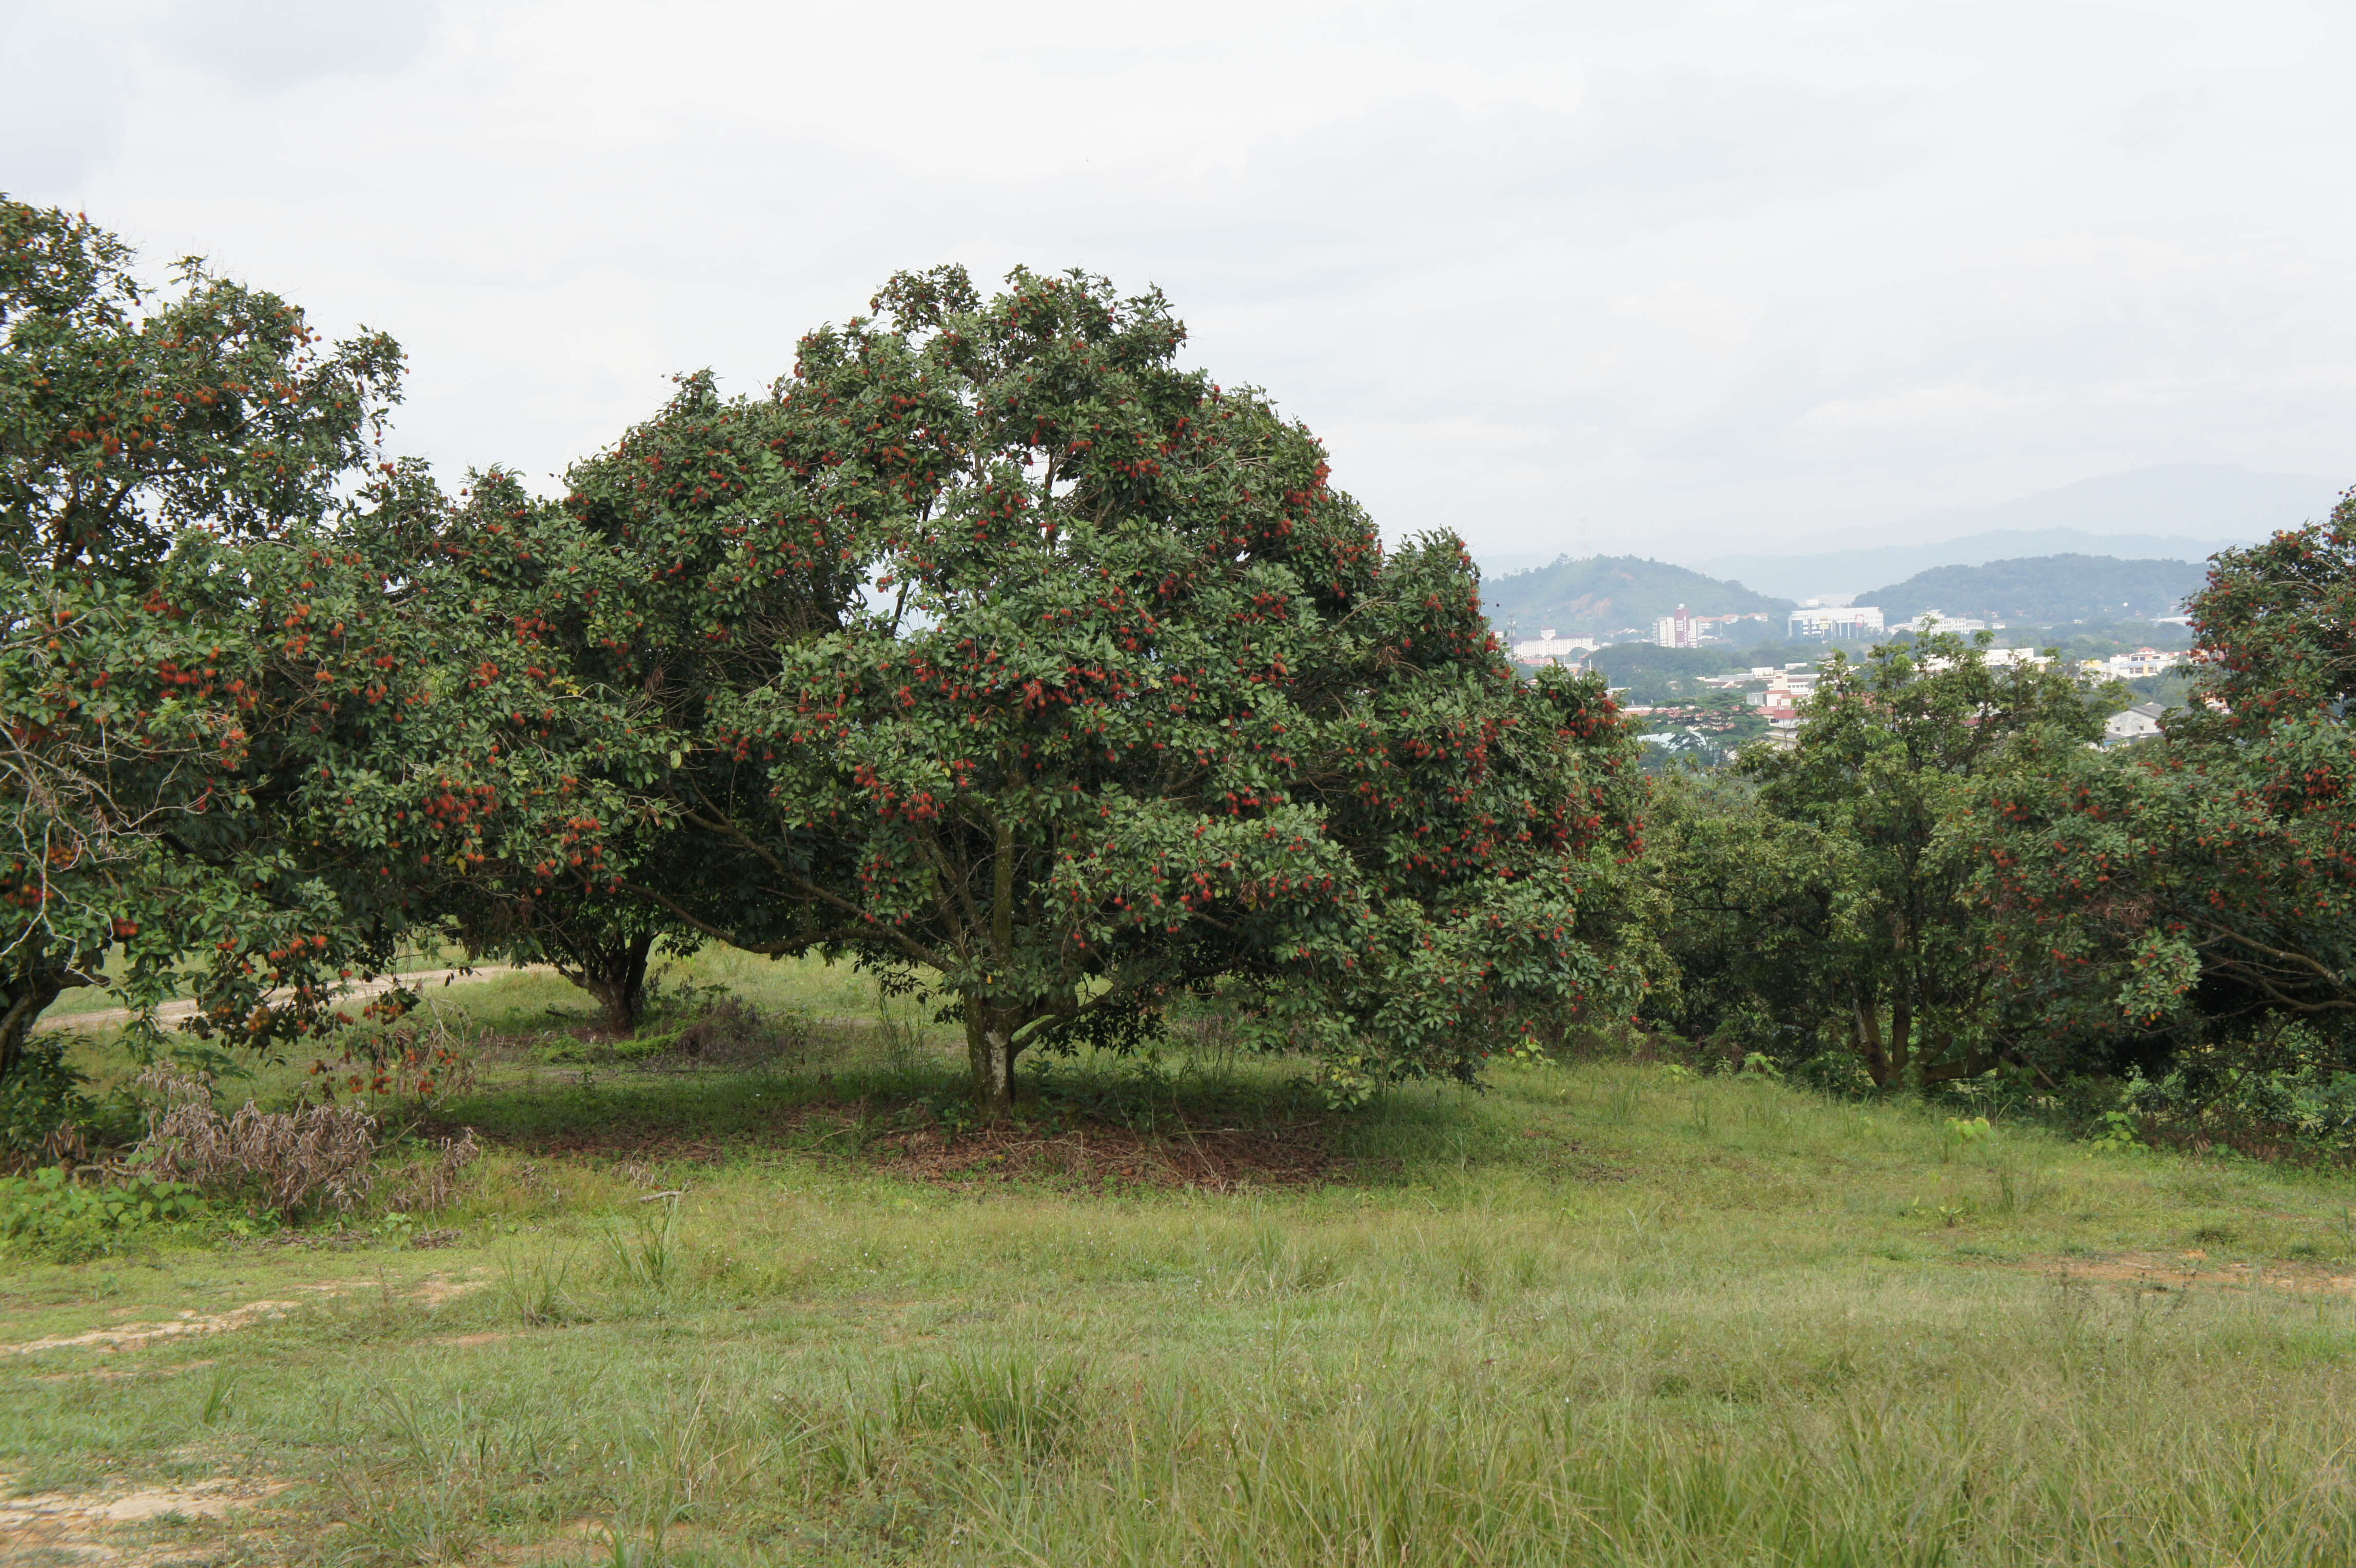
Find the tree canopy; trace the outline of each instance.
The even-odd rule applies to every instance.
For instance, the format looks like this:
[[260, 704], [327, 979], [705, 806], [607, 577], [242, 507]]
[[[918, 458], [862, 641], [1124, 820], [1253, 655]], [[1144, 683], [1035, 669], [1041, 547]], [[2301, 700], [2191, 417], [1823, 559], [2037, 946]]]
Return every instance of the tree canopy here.
[[634, 865], [620, 885], [696, 932], [754, 951], [840, 953], [937, 992], [966, 1028], [977, 1092], [1003, 1103], [1017, 1056], [1031, 1046], [1134, 1038], [1174, 996], [1224, 986], [1286, 1038], [1319, 1047], [1341, 1094], [1408, 1072], [1471, 1076], [1481, 1057], [1563, 1010], [1626, 1011], [1640, 990], [1632, 878], [1641, 789], [1627, 727], [1592, 679], [1517, 680], [1482, 620], [1475, 572], [1454, 539], [1437, 535], [1388, 553], [1358, 506], [1330, 486], [1323, 447], [1260, 394], [1177, 366], [1183, 332], [1158, 294], [1122, 297], [1099, 278], [1018, 274], [986, 301], [956, 268], [894, 277], [863, 318], [806, 338], [795, 371], [764, 398], [729, 400], [691, 377], [667, 409], [571, 474], [572, 495], [483, 575], [508, 581], [515, 622], [542, 627], [550, 659], [630, 701], [580, 767], [633, 779], [648, 820], [693, 843], [685, 879]]
[[2192, 609], [2198, 637], [2192, 704], [2166, 719], [2162, 740], [2121, 754], [2058, 756], [1997, 794], [1988, 849], [1990, 894], [2021, 933], [2007, 957], [2009, 973], [2039, 995], [2051, 1033], [2078, 1038], [2088, 1058], [2116, 1068], [2159, 1065], [2183, 1050], [2261, 1047], [2294, 1023], [2304, 1036], [2350, 1042], [2356, 1019], [2356, 757], [2346, 720], [2356, 665], [2348, 617], [2356, 605], [2356, 499], [2348, 499], [2327, 521], [2219, 557]]
[[[2276, 1059], [2337, 1074], [2356, 1064], [2356, 837], [2348, 707], [2356, 679], [2356, 498], [2323, 522], [2218, 557], [2196, 598], [2192, 700], [2153, 745], [2095, 746], [2117, 691], [1943, 633], [1827, 658], [1794, 741], [1744, 746], [1731, 769], [1644, 778], [1632, 725], [1597, 675], [1518, 677], [1489, 627], [1472, 562], [1444, 532], [1387, 547], [1310, 431], [1268, 396], [1182, 364], [1184, 330], [1161, 295], [1019, 269], [987, 297], [956, 267], [894, 275], [862, 316], [816, 330], [766, 393], [728, 397], [701, 373], [541, 498], [497, 468], [447, 490], [422, 463], [381, 458], [377, 420], [401, 392], [401, 350], [377, 332], [327, 344], [287, 301], [184, 263], [170, 289], [146, 290], [120, 242], [79, 218], [0, 200], [0, 1142], [70, 1077], [31, 1028], [66, 990], [107, 984], [140, 1013], [193, 985], [198, 1053], [338, 1027], [341, 992], [417, 938], [550, 962], [598, 998], [609, 1030], [637, 1026], [652, 954], [710, 943], [854, 962], [962, 1026], [974, 1092], [1004, 1108], [1024, 1051], [1146, 1040], [1173, 1004], [1213, 998], [1261, 1042], [1310, 1052], [1339, 1102], [1407, 1077], [1475, 1078], [1485, 1057], [1631, 1015], [1787, 1064], [1827, 1060], [1882, 1089], [2009, 1070], [2051, 1086], [2082, 1074], [2226, 1075]], [[1688, 680], [1722, 652], [1628, 650], [1598, 660], [1623, 680]], [[1686, 738], [1757, 723], [1719, 694]]]
[[1982, 835], [1975, 812], [1994, 780], [2037, 769], [2054, 749], [2081, 747], [2100, 734], [2099, 707], [2083, 683], [2052, 666], [2023, 661], [1991, 667], [1984, 634], [1972, 641], [1949, 634], [1876, 647], [1859, 662], [1837, 652], [1827, 660], [1795, 746], [1786, 752], [1758, 745], [1742, 754], [1739, 785], [1685, 786], [1672, 815], [1665, 853], [1655, 871], [1672, 886], [1679, 911], [1669, 940], [1684, 967], [1681, 1022], [1703, 1033], [1730, 1028], [1736, 1038], [1801, 1058], [1837, 1045], [1881, 1086], [1986, 1072], [2012, 1046], [1995, 972], [1986, 959], [1989, 919], [1974, 890]]
[[284, 1017], [263, 1004], [263, 974], [310, 974], [337, 923], [327, 894], [255, 834], [254, 759], [284, 729], [249, 615], [209, 613], [240, 592], [221, 550], [281, 548], [322, 520], [369, 454], [372, 417], [399, 392], [400, 350], [380, 333], [326, 346], [291, 304], [183, 263], [177, 290], [153, 295], [135, 279], [125, 246], [81, 219], [0, 198], [0, 568], [7, 606], [0, 655], [0, 1082], [24, 1063], [31, 1024], [62, 991], [99, 981], [110, 950], [118, 955], [118, 982], [136, 1004], [167, 995], [183, 956], [204, 955], [207, 1011], [272, 1033]]

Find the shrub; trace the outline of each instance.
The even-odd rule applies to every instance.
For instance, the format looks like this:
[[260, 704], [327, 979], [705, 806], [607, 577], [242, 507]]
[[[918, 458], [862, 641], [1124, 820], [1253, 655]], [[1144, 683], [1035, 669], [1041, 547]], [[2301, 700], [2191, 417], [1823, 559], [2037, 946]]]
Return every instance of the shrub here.
[[143, 1173], [131, 1174], [112, 1186], [78, 1183], [68, 1171], [53, 1165], [24, 1176], [0, 1178], [0, 1251], [53, 1262], [74, 1262], [118, 1251], [127, 1235], [146, 1226], [190, 1221], [206, 1216], [204, 1201], [187, 1186]]
[[810, 1018], [798, 1011], [772, 1015], [735, 997], [721, 995], [702, 1003], [689, 1022], [605, 1044], [562, 1038], [534, 1050], [534, 1059], [549, 1064], [639, 1063], [671, 1058], [714, 1067], [750, 1068], [786, 1059], [798, 1066], [808, 1057], [812, 1033]]
[[1843, 1051], [1821, 1053], [1799, 1063], [1789, 1074], [1792, 1080], [1827, 1094], [1849, 1098], [1863, 1098], [1876, 1091], [1869, 1070], [1855, 1055]]
[[711, 1002], [693, 1021], [679, 1031], [673, 1047], [679, 1053], [710, 1065], [749, 1066], [783, 1057], [798, 1060], [808, 1053], [812, 1031], [810, 1018], [804, 1013], [766, 1014], [734, 997], [723, 997]]
[[90, 1120], [95, 1109], [80, 1090], [85, 1077], [65, 1063], [65, 1041], [54, 1038], [27, 1043], [13, 1070], [0, 1079], [0, 1169], [80, 1157], [84, 1152], [80, 1127]]
[[381, 1187], [377, 1195], [384, 1209], [397, 1213], [433, 1213], [447, 1208], [455, 1198], [466, 1169], [482, 1152], [470, 1128], [457, 1138], [438, 1140], [434, 1155], [403, 1170]]
[[284, 1219], [316, 1199], [346, 1213], [365, 1196], [375, 1179], [376, 1119], [355, 1106], [306, 1106], [284, 1112], [264, 1112], [250, 1101], [229, 1118], [213, 1107], [209, 1086], [166, 1064], [144, 1073], [139, 1083], [160, 1098], [164, 1107], [139, 1155], [146, 1170], [156, 1176], [244, 1196]]
[[404, 990], [376, 998], [365, 1022], [339, 1032], [337, 1058], [316, 1058], [309, 1068], [314, 1086], [331, 1102], [342, 1094], [348, 1104], [380, 1117], [398, 1106], [413, 1115], [470, 1091], [477, 1082], [477, 1064], [466, 1043], [432, 1007]]
[[2343, 1158], [2356, 1153], [2356, 1077], [2327, 1058], [2252, 1065], [2219, 1052], [2193, 1048], [2183, 1053], [2174, 1069], [2156, 1080], [2134, 1071], [2120, 1090], [2119, 1104], [2159, 1141], [2199, 1147], [2218, 1144], [2254, 1152]]

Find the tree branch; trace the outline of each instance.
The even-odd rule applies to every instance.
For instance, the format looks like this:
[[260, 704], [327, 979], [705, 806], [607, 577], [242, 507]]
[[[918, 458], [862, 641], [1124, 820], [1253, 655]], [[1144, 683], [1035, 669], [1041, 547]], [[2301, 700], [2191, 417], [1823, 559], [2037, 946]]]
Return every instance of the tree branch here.
[[[801, 876], [766, 847], [727, 821], [716, 821], [695, 811], [682, 810], [681, 819], [731, 839], [757, 856], [795, 892], [830, 906], [862, 922], [862, 936], [887, 940], [920, 962], [944, 972], [958, 967], [895, 927], [885, 925], [870, 912]], [[691, 915], [669, 898], [626, 884], [631, 890], [653, 898], [699, 929], [747, 952], [776, 953], [802, 950], [798, 948], [771, 945], [748, 945]]]

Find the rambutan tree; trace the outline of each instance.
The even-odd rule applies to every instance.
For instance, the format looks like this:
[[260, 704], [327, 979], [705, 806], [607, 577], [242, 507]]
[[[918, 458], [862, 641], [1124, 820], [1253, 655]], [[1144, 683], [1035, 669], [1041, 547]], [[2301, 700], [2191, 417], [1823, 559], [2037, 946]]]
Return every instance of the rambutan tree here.
[[401, 354], [391, 339], [371, 332], [326, 346], [288, 303], [183, 263], [176, 288], [153, 294], [135, 278], [128, 248], [85, 219], [0, 198], [0, 1101], [16, 1094], [27, 1068], [43, 1068], [57, 1089], [56, 1052], [35, 1048], [33, 1025], [66, 990], [110, 983], [139, 1008], [171, 993], [185, 958], [207, 959], [198, 984], [209, 1013], [252, 1019], [250, 1033], [273, 1036], [300, 1012], [270, 1004], [271, 976], [302, 983], [327, 962], [338, 924], [326, 891], [254, 834], [253, 752], [272, 726], [249, 617], [208, 622], [196, 603], [222, 590], [212, 552], [277, 544], [320, 522], [367, 456], [373, 415], [397, 394]]
[[155, 1006], [192, 983], [198, 1005], [181, 1048], [201, 1059], [230, 1047], [266, 1050], [337, 1025], [344, 983], [384, 968], [403, 935], [452, 929], [477, 879], [514, 860], [569, 862], [555, 887], [588, 897], [607, 821], [596, 781], [566, 774], [573, 722], [601, 725], [607, 712], [510, 651], [517, 639], [466, 573], [467, 532], [491, 526], [442, 496], [419, 467], [377, 461], [375, 419], [399, 392], [400, 349], [380, 333], [326, 346], [286, 301], [184, 264], [176, 289], [147, 292], [124, 245], [79, 217], [0, 200], [0, 1141], [13, 1155], [37, 1147], [73, 1093], [58, 1049], [32, 1035], [40, 1015], [69, 990], [103, 985], [132, 1010], [135, 1038], [155, 1046]]
[[2190, 603], [2196, 635], [2191, 704], [2166, 717], [2161, 737], [2109, 752], [2057, 754], [2047, 769], [2010, 780], [1990, 801], [1983, 884], [1987, 898], [2007, 917], [2006, 972], [2034, 1012], [2045, 1057], [2058, 1068], [2142, 1069], [2158, 1078], [2191, 1051], [2219, 1085], [2254, 1066], [2356, 1069], [2356, 746], [2347, 721], [2356, 689], [2356, 494], [2325, 520], [2214, 557], [2207, 585]]
[[1477, 574], [1454, 537], [1435, 533], [1387, 553], [1362, 509], [1331, 484], [1324, 448], [1264, 395], [1179, 366], [1183, 330], [1158, 293], [1122, 298], [1101, 278], [1017, 273], [989, 300], [948, 268], [893, 278], [864, 318], [805, 338], [795, 370], [763, 398], [724, 399], [697, 376], [658, 415], [573, 471], [562, 508], [518, 517], [520, 532], [477, 569], [512, 625], [531, 627], [532, 658], [618, 704], [576, 768], [626, 788], [674, 848], [616, 869], [613, 885], [706, 937], [755, 952], [841, 954], [932, 993], [964, 1027], [977, 1098], [1005, 1106], [1028, 1048], [1138, 1039], [1174, 997], [1217, 989], [1272, 1039], [1315, 1050], [1337, 1098], [1408, 1076], [1473, 1077], [1483, 1057], [1582, 1018], [1627, 1015], [1644, 985], [1642, 896], [1631, 876], [1642, 796], [1631, 730], [1594, 678], [1515, 675], [1481, 615]]

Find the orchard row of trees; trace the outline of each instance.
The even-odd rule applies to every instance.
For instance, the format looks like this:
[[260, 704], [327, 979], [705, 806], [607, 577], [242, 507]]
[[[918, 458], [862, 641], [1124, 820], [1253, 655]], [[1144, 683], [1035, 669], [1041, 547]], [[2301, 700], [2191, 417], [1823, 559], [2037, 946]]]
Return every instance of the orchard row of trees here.
[[1994, 670], [1954, 639], [1836, 666], [1798, 748], [1715, 779], [1644, 779], [1631, 727], [1594, 679], [1516, 676], [1486, 627], [1470, 560], [1445, 533], [1387, 551], [1309, 433], [1258, 393], [1179, 367], [1183, 331], [1158, 294], [1121, 297], [1101, 278], [1017, 273], [986, 298], [954, 267], [890, 279], [865, 317], [815, 331], [766, 394], [726, 398], [702, 375], [539, 498], [498, 470], [445, 489], [423, 465], [380, 458], [378, 423], [401, 394], [401, 350], [379, 333], [328, 343], [284, 300], [190, 266], [151, 295], [118, 242], [78, 217], [0, 200], [0, 1110], [55, 1093], [64, 1069], [32, 1026], [67, 991], [103, 983], [142, 1010], [192, 984], [194, 1049], [268, 1051], [338, 1024], [340, 987], [426, 938], [559, 966], [629, 1028], [653, 954], [718, 942], [759, 954], [827, 953], [931, 993], [966, 1033], [977, 1095], [1003, 1105], [1024, 1050], [1145, 1037], [1174, 999], [1215, 993], [1265, 1042], [1312, 1053], [1337, 1099], [1413, 1075], [1472, 1079], [1486, 1056], [1636, 1019], [1796, 1062], [1839, 1055], [1887, 1084], [2008, 1069], [2051, 1076], [2282, 1036], [2333, 1040], [2350, 1008], [2343, 703], [2356, 513], [2222, 560], [2199, 610], [2217, 701], [2128, 757], [2090, 751], [2090, 694], [2051, 671]]
[[762, 954], [830, 953], [932, 992], [966, 1030], [977, 1094], [1002, 1105], [1025, 1049], [1139, 1038], [1173, 998], [1216, 989], [1268, 1038], [1315, 1053], [1343, 1099], [1401, 1075], [1472, 1076], [1482, 1057], [1573, 1018], [1630, 1015], [1642, 997], [1649, 893], [1635, 869], [1642, 790], [1628, 728], [1592, 682], [1519, 680], [1487, 631], [1470, 561], [1444, 534], [1387, 552], [1309, 434], [1259, 394], [1179, 367], [1183, 331], [1158, 294], [1121, 298], [1100, 278], [1017, 274], [987, 299], [955, 268], [891, 279], [863, 318], [815, 331], [766, 396], [723, 399], [704, 376], [574, 469], [553, 501], [494, 471], [446, 492], [422, 466], [378, 459], [373, 424], [400, 393], [401, 353], [380, 335], [326, 344], [286, 301], [188, 269], [163, 297], [143, 292], [119, 243], [79, 218], [11, 203], [0, 215], [0, 515], [9, 599], [0, 675], [8, 842], [0, 853], [0, 1076], [55, 1075], [31, 1026], [68, 989], [106, 983], [143, 1008], [192, 982], [212, 1048], [266, 1049], [335, 1024], [340, 983], [382, 969], [402, 942], [454, 935], [477, 953], [555, 961], [628, 1027], [653, 950], [716, 941]]
[[2356, 760], [2346, 714], [2356, 673], [2356, 495], [2325, 521], [2217, 557], [2192, 609], [2200, 655], [2191, 704], [2167, 719], [2163, 736], [2123, 750], [2095, 747], [2110, 702], [2054, 666], [1988, 665], [1976, 640], [1940, 636], [1831, 661], [1793, 750], [1751, 749], [1727, 773], [1666, 779], [1656, 793], [1648, 871], [1676, 911], [1664, 932], [1676, 979], [1649, 1004], [1654, 1018], [1691, 1036], [1881, 1085], [1929, 1085], [2003, 1071], [2052, 1089], [2073, 1078], [2171, 1079], [2194, 1101], [2256, 1076], [2335, 1079], [2356, 1064]]

